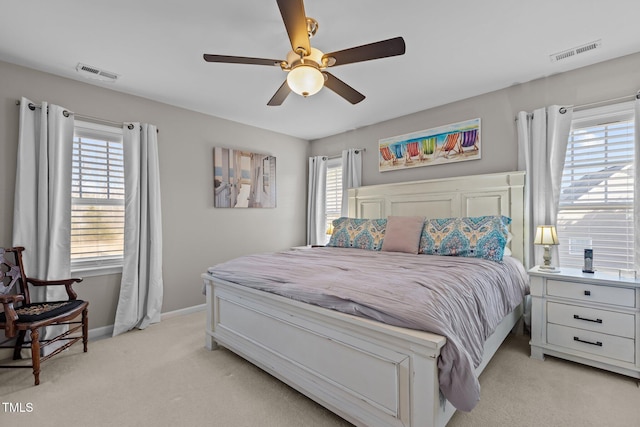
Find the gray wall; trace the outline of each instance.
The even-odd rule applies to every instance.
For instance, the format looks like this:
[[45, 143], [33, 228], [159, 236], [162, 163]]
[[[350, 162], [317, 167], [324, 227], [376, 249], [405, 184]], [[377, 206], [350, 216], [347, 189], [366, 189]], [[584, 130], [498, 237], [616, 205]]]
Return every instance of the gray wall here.
[[[517, 144], [514, 118], [517, 112], [554, 104], [582, 104], [634, 94], [640, 87], [640, 53], [519, 85], [311, 142], [255, 128], [13, 65], [0, 62], [0, 232], [0, 246], [10, 245], [19, 111], [14, 102], [23, 95], [37, 102], [44, 100], [61, 105], [77, 113], [117, 121], [138, 121], [156, 124], [159, 128], [164, 248], [165, 313], [203, 303], [200, 274], [209, 266], [242, 254], [282, 249], [305, 243], [306, 167], [308, 155], [335, 155], [345, 148], [365, 147], [363, 181], [365, 185], [487, 173], [515, 170], [517, 165]], [[378, 173], [378, 140], [477, 117], [482, 119], [482, 160]], [[278, 208], [273, 209], [214, 209], [212, 190], [212, 150], [214, 146], [240, 148], [275, 155], [277, 159]], [[90, 326], [94, 328], [113, 324], [120, 275], [89, 277], [78, 287], [79, 295], [91, 302]]]
[[[306, 243], [306, 166], [310, 148], [307, 141], [186, 110], [164, 104], [17, 66], [0, 61], [0, 246], [11, 246], [19, 109], [15, 101], [24, 96], [36, 102], [45, 101], [63, 106], [79, 114], [117, 121], [138, 121], [158, 125], [163, 226], [164, 292], [163, 313], [202, 304], [204, 300], [200, 275], [207, 267], [242, 254], [284, 249]], [[214, 146], [240, 148], [276, 156], [277, 170], [277, 207], [273, 209], [213, 209], [213, 150]], [[90, 301], [90, 329], [113, 324], [119, 288], [120, 274], [87, 278], [75, 287], [80, 297]]]
[[[510, 171], [517, 169], [517, 139], [515, 123], [515, 115], [520, 111], [528, 111], [550, 105], [581, 105], [635, 94], [640, 88], [640, 53], [621, 58], [507, 88], [442, 106], [311, 142], [311, 155], [334, 155], [346, 148], [366, 148], [363, 160], [363, 185], [377, 184]], [[378, 171], [378, 143], [380, 139], [409, 133], [477, 117], [481, 118], [482, 146], [482, 158], [477, 160], [383, 172]]]

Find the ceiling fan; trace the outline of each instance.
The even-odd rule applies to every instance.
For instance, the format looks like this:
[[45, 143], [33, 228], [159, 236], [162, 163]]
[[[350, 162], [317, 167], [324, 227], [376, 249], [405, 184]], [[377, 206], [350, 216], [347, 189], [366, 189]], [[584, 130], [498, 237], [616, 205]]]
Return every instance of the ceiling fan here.
[[289, 37], [292, 49], [287, 55], [286, 60], [267, 59], [221, 55], [204, 54], [204, 61], [213, 62], [279, 66], [282, 70], [287, 72], [287, 78], [273, 96], [267, 105], [272, 106], [278, 106], [282, 104], [291, 91], [305, 97], [313, 95], [325, 86], [353, 104], [361, 102], [366, 97], [327, 71], [327, 68], [347, 64], [400, 55], [405, 54], [405, 43], [403, 37], [398, 37], [373, 43], [325, 54], [319, 50], [310, 46], [310, 39], [316, 32], [319, 24], [312, 18], [306, 17], [303, 0], [276, 0]]

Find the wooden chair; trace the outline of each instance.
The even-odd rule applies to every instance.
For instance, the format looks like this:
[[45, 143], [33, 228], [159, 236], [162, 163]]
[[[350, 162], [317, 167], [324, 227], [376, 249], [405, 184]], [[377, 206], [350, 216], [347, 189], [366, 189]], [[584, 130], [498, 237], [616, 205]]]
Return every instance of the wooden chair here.
[[[0, 348], [13, 348], [13, 360], [22, 359], [21, 351], [26, 348], [31, 348], [31, 365], [18, 362], [8, 365], [0, 365], [0, 368], [32, 368], [35, 379], [35, 385], [39, 385], [40, 363], [61, 352], [81, 339], [84, 346], [84, 352], [87, 352], [88, 330], [87, 302], [77, 299], [77, 295], [72, 288], [72, 283], [81, 282], [81, 278], [45, 281], [27, 277], [24, 272], [22, 257], [23, 247], [0, 249], [0, 301], [4, 311], [0, 313], [0, 329], [4, 329], [6, 340], [0, 342]], [[61, 301], [31, 302], [28, 284], [38, 287], [45, 286], [64, 286], [69, 300]], [[40, 330], [51, 326], [58, 326], [59, 335], [49, 339], [40, 339]], [[41, 353], [46, 347], [55, 343], [59, 343], [49, 352]], [[25, 340], [27, 331], [29, 331], [29, 339]], [[6, 344], [15, 339], [15, 344]]]

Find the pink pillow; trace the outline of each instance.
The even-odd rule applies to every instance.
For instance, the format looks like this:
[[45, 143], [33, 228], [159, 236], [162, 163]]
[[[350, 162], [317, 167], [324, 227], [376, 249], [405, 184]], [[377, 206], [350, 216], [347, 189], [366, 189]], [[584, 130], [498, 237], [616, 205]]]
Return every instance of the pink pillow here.
[[425, 218], [414, 216], [388, 216], [384, 238], [381, 251], [401, 252], [418, 254], [419, 245]]

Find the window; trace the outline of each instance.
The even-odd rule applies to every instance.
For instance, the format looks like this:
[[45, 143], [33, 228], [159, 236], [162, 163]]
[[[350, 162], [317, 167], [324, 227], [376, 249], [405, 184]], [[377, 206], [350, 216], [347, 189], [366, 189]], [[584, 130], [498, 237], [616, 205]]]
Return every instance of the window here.
[[342, 196], [342, 158], [335, 158], [328, 160], [327, 165], [326, 192], [326, 224], [327, 235], [326, 242], [328, 242], [331, 235], [332, 229], [331, 225], [333, 220], [337, 219], [341, 216]]
[[620, 269], [634, 269], [634, 228], [633, 224], [634, 184], [635, 169], [634, 164], [634, 130], [633, 105], [629, 103], [576, 112], [573, 117], [562, 180], [557, 226], [560, 243], [558, 247], [561, 266], [582, 268], [584, 248], [592, 248], [594, 253], [594, 267], [602, 271], [616, 272]]
[[124, 238], [124, 175], [122, 129], [105, 126], [76, 120], [73, 144], [72, 183], [71, 257], [71, 266], [73, 272], [92, 270], [99, 270], [103, 273], [107, 270], [119, 271], [122, 265]]

